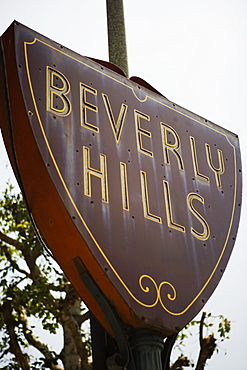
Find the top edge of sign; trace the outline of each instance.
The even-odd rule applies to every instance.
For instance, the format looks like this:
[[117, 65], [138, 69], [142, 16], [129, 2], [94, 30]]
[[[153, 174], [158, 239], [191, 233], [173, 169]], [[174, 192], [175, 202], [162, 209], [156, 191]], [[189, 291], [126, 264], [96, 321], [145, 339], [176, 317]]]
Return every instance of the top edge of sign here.
[[117, 76], [117, 79], [122, 80], [127, 80], [129, 83], [134, 85], [137, 90], [141, 89], [145, 92], [146, 90], [146, 97], [139, 100], [141, 101], [153, 94], [158, 95], [158, 99], [164, 99], [171, 109], [178, 111], [183, 115], [188, 115], [194, 120], [205, 125], [211, 127], [215, 127], [219, 131], [223, 132], [229, 139], [230, 135], [234, 141], [239, 139], [238, 135], [232, 131], [221, 126], [210, 120], [209, 120], [198, 114], [193, 112], [170, 100], [164, 95], [145, 80], [138, 76], [132, 76], [128, 78], [120, 68], [116, 65], [108, 61], [101, 60], [84, 55], [82, 55], [44, 35], [38, 32], [16, 20], [14, 20], [11, 24], [1, 36], [2, 37], [8, 30], [12, 28], [16, 29], [17, 26], [22, 28], [32, 33], [35, 38], [39, 38], [44, 42], [52, 44], [58, 49], [63, 50], [63, 52], [68, 52], [72, 54], [77, 58], [85, 58], [88, 62], [106, 69], [103, 71], [108, 73], [106, 74]]

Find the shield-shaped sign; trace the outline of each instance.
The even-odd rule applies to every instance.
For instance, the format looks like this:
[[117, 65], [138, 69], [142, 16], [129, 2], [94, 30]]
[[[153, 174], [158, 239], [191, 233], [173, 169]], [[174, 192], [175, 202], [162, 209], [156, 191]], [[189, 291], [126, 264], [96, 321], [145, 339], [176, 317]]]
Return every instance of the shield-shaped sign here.
[[239, 144], [236, 135], [192, 113], [168, 100], [139, 78], [129, 79], [117, 72], [117, 68], [81, 56], [15, 22], [2, 37], [1, 125], [6, 145], [18, 179], [26, 197], [29, 209], [43, 237], [64, 271], [88, 305], [108, 331], [110, 327], [99, 306], [82, 282], [74, 261], [81, 260], [94, 281], [125, 323], [137, 328], [146, 326], [160, 330], [166, 335], [181, 329], [199, 312], [218, 284], [227, 265], [236, 237], [241, 205], [241, 168]]

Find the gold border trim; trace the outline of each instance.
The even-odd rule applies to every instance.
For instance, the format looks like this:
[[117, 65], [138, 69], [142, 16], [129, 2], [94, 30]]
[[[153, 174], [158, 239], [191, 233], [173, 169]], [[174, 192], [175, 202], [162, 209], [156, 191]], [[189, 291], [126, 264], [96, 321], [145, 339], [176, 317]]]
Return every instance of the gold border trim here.
[[[139, 304], [145, 307], [150, 308], [154, 307], [159, 302], [165, 311], [174, 316], [180, 316], [189, 310], [189, 309], [195, 302], [206, 288], [216, 271], [219, 265], [225, 251], [229, 238], [232, 227], [236, 202], [237, 177], [236, 160], [236, 148], [229, 140], [226, 134], [219, 131], [215, 128], [207, 126], [206, 124], [182, 112], [180, 112], [174, 108], [147, 95], [144, 99], [140, 99], [135, 93], [134, 89], [130, 86], [99, 70], [52, 46], [41, 40], [34, 38], [33, 42], [24, 42], [24, 53], [26, 65], [28, 81], [29, 82], [30, 90], [35, 110], [43, 137], [56, 170], [63, 186], [79, 218], [101, 254], [117, 278], [132, 298]], [[120, 276], [102, 249], [80, 213], [69, 191], [57, 164], [45, 132], [37, 106], [34, 94], [29, 68], [27, 46], [35, 44], [37, 41], [76, 61], [86, 66], [125, 86], [126, 87], [130, 88], [137, 99], [142, 102], [146, 101], [148, 98], [155, 102], [164, 106], [204, 126], [223, 135], [232, 147], [234, 155], [234, 177], [235, 183], [234, 194], [234, 198], [231, 218], [230, 221], [230, 225], [223, 248], [213, 270], [212, 271], [207, 280], [201, 289], [191, 302], [180, 312], [173, 312], [168, 309], [162, 301], [161, 290], [164, 285], [168, 285], [172, 291], [172, 295], [167, 293], [166, 297], [173, 302], [176, 298], [176, 289], [171, 283], [164, 281], [158, 285], [152, 277], [148, 275], [142, 275], [139, 279], [139, 287], [146, 293], [148, 293], [150, 289], [143, 286], [142, 281], [145, 278], [149, 279], [153, 284], [156, 291], [156, 298], [152, 304], [146, 304], [137, 299], [130, 289], [125, 283]]]

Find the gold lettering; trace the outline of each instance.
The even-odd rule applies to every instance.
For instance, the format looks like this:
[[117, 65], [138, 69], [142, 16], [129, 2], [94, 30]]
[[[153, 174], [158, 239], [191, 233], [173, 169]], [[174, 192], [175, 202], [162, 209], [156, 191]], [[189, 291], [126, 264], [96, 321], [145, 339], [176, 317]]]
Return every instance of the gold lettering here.
[[211, 182], [210, 181], [209, 177], [205, 175], [200, 173], [199, 170], [198, 160], [196, 147], [195, 138], [191, 136], [190, 139], [191, 149], [192, 155], [192, 159], [194, 170], [195, 176], [207, 182]]
[[[70, 85], [68, 80], [62, 73], [51, 68], [47, 66], [46, 71], [46, 109], [47, 111], [60, 116], [68, 116], [71, 112], [71, 105], [70, 101], [66, 95], [70, 92]], [[56, 99], [56, 104], [55, 102]]]
[[[169, 151], [173, 152], [178, 162], [178, 166], [180, 170], [184, 170], [184, 167], [182, 157], [179, 152], [180, 146], [180, 139], [178, 133], [170, 126], [162, 122], [161, 123], [161, 132], [163, 147], [164, 157], [164, 161], [166, 164], [170, 164]], [[172, 142], [168, 137], [171, 133], [173, 137], [173, 144]]]
[[121, 181], [122, 199], [122, 203], [123, 209], [129, 211], [129, 203], [128, 188], [127, 175], [126, 164], [122, 162], [120, 162], [120, 175]]
[[142, 171], [140, 171], [141, 183], [142, 201], [143, 205], [144, 217], [150, 220], [158, 223], [162, 223], [162, 218], [151, 213], [150, 210], [148, 195], [148, 191], [147, 182], [146, 172]]
[[206, 240], [209, 238], [210, 234], [210, 230], [209, 226], [207, 222], [201, 215], [194, 207], [192, 202], [193, 202], [194, 199], [200, 201], [203, 205], [204, 203], [204, 198], [200, 195], [196, 193], [189, 193], [187, 197], [187, 203], [188, 207], [191, 212], [201, 224], [203, 228], [203, 232], [201, 233], [197, 231], [192, 227], [191, 226], [191, 231], [192, 235], [198, 239], [202, 240]]
[[152, 137], [152, 133], [142, 128], [141, 127], [140, 120], [143, 119], [150, 121], [150, 117], [147, 115], [136, 110], [134, 110], [134, 114], [136, 130], [137, 140], [137, 144], [138, 150], [142, 153], [151, 157], [153, 157], [153, 152], [143, 147], [142, 141], [142, 137], [143, 135], [150, 138]]
[[106, 157], [104, 154], [100, 154], [100, 170], [93, 169], [91, 166], [90, 161], [90, 149], [87, 147], [83, 146], [83, 158], [84, 180], [84, 194], [87, 196], [91, 197], [92, 192], [91, 185], [91, 176], [95, 176], [101, 179], [101, 187], [102, 201], [106, 203], [108, 203], [108, 189], [107, 174]]
[[102, 93], [103, 100], [104, 102], [111, 126], [117, 143], [120, 141], [120, 138], [125, 119], [128, 106], [126, 104], [122, 104], [120, 109], [117, 121], [115, 121], [115, 120], [110, 103], [109, 99], [107, 95]]
[[205, 144], [206, 150], [207, 159], [209, 166], [215, 174], [216, 183], [219, 188], [222, 188], [221, 176], [225, 171], [224, 161], [223, 156], [223, 152], [219, 149], [217, 150], [218, 154], [219, 168], [217, 168], [213, 165], [211, 152], [209, 144]]
[[164, 191], [165, 205], [166, 210], [167, 220], [168, 227], [172, 228], [181, 232], [185, 232], [186, 230], [187, 229], [183, 226], [178, 224], [173, 221], [173, 214], [172, 210], [170, 193], [170, 189], [168, 181], [163, 180]]
[[80, 117], [81, 125], [93, 131], [98, 133], [99, 132], [99, 128], [91, 123], [90, 124], [87, 120], [87, 110], [90, 110], [96, 113], [98, 112], [98, 107], [87, 101], [87, 93], [93, 94], [93, 95], [97, 96], [97, 90], [82, 83], [80, 83]]

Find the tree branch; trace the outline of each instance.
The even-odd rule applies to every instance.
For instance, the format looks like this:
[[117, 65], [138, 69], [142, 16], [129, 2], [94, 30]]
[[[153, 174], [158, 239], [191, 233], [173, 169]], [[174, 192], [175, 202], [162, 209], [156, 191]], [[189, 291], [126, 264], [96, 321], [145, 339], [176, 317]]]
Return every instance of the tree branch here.
[[80, 313], [80, 306], [81, 300], [78, 295], [74, 288], [70, 283], [66, 287], [66, 293], [67, 293], [61, 308], [61, 323], [63, 327], [64, 335], [64, 340], [65, 346], [61, 352], [60, 356], [66, 368], [66, 363], [71, 356], [75, 356], [75, 363], [80, 359], [82, 369], [87, 369], [91, 367], [88, 364], [88, 354], [87, 349], [85, 344], [82, 340], [82, 336], [79, 323], [81, 318], [82, 317], [86, 318], [88, 314], [82, 315]]
[[18, 263], [12, 259], [11, 255], [7, 246], [3, 243], [1, 243], [1, 248], [7, 259], [10, 264], [13, 268], [22, 274], [23, 274], [27, 277], [31, 277], [30, 276], [29, 272], [19, 267]]
[[19, 242], [19, 241], [12, 238], [0, 231], [0, 239], [4, 242], [14, 247], [20, 251], [21, 251], [26, 262], [30, 270], [30, 278], [33, 280], [38, 279], [36, 278], [40, 276], [40, 270], [38, 266], [35, 264], [36, 260], [40, 254], [41, 253], [35, 253], [35, 251], [31, 251], [29, 246], [27, 244]]
[[15, 321], [12, 315], [12, 307], [11, 302], [10, 300], [6, 300], [1, 307], [1, 311], [3, 314], [6, 325], [6, 328], [9, 335], [10, 341], [10, 346], [9, 344], [10, 352], [13, 353], [19, 366], [20, 366], [22, 370], [30, 370], [30, 368], [29, 357], [25, 354], [23, 353], [19, 344], [17, 336], [15, 332]]
[[29, 327], [25, 309], [23, 308], [25, 307], [21, 307], [19, 313], [19, 318], [22, 324], [23, 328], [23, 332], [26, 339], [30, 345], [31, 345], [41, 352], [41, 353], [45, 358], [47, 367], [48, 365], [51, 370], [63, 370], [60, 366], [56, 364], [56, 359], [52, 353], [49, 349], [48, 346], [39, 341], [35, 336], [32, 331]]
[[17, 240], [16, 240], [12, 238], [0, 231], [0, 239], [6, 243], [12, 246], [21, 251], [25, 248], [24, 247], [22, 243]]
[[[36, 263], [36, 258], [30, 250], [29, 246], [24, 243], [23, 244], [5, 234], [0, 231], [0, 239], [5, 243], [14, 247], [21, 251], [24, 257], [26, 263], [30, 271], [30, 273], [20, 268], [18, 264], [12, 259], [7, 246], [2, 245], [4, 250], [3, 251], [12, 267], [32, 280], [34, 284], [39, 284], [39, 280], [42, 275], [39, 267]], [[58, 308], [58, 304], [51, 293], [50, 291], [46, 296], [46, 300], [49, 301], [49, 305], [52, 307]]]
[[202, 315], [200, 322], [199, 331], [199, 338], [200, 346], [202, 345], [203, 339], [203, 331], [204, 321], [206, 317], [206, 312], [203, 312]]
[[90, 318], [90, 311], [87, 311], [87, 312], [81, 315], [73, 315], [74, 318], [77, 322], [80, 327], [84, 322]]
[[215, 349], [216, 349], [216, 340], [213, 335], [210, 335], [204, 338], [203, 337], [203, 327], [206, 314], [207, 313], [203, 312], [200, 323], [200, 351], [197, 363], [196, 368], [195, 370], [202, 370], [205, 368], [206, 362], [209, 358], [210, 359], [213, 354]]
[[187, 367], [190, 366], [190, 362], [187, 357], [183, 356], [180, 356], [174, 363], [170, 368], [170, 370], [175, 370], [182, 369], [182, 365], [183, 366]]

